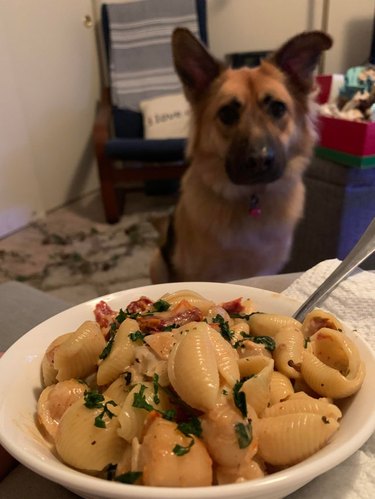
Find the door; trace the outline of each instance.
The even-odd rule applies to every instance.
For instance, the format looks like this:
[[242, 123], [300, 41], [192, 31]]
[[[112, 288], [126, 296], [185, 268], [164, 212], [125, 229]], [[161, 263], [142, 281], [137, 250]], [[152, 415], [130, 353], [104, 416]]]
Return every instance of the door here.
[[38, 186], [35, 174], [30, 139], [14, 74], [3, 17], [0, 15], [0, 107], [2, 116], [0, 121], [0, 237], [1, 237], [25, 225], [31, 221], [43, 215], [44, 211], [42, 205]]
[[[7, 62], [7, 74], [0, 77], [0, 99], [6, 104], [6, 119], [2, 118], [2, 127], [7, 129], [1, 139], [0, 166], [1, 197], [0, 202], [0, 235], [25, 224], [30, 219], [69, 202], [99, 187], [91, 141], [91, 133], [100, 87], [100, 77], [94, 24], [85, 22], [86, 15], [93, 19], [93, 8], [91, 0], [35, 0], [31, 2], [23, 0], [0, 1], [0, 54]], [[15, 152], [21, 150], [21, 144], [25, 144], [21, 160]], [[18, 217], [21, 203], [24, 208], [22, 217]], [[10, 116], [12, 127], [7, 125]], [[8, 221], [13, 220], [10, 228]]]

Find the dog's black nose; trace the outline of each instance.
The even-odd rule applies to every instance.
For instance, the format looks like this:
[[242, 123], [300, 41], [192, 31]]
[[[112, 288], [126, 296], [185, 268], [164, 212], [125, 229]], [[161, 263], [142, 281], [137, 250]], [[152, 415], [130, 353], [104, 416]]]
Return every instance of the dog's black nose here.
[[281, 177], [285, 167], [285, 155], [283, 149], [275, 141], [265, 140], [253, 141], [249, 145], [249, 140], [241, 140], [233, 141], [227, 157], [225, 165], [227, 174], [229, 178], [234, 184], [243, 185], [247, 185], [259, 183], [267, 183], [272, 182]]
[[273, 167], [275, 159], [275, 154], [273, 148], [269, 146], [264, 146], [258, 150], [252, 151], [249, 155], [247, 166], [248, 168], [253, 169], [260, 173], [266, 172]]

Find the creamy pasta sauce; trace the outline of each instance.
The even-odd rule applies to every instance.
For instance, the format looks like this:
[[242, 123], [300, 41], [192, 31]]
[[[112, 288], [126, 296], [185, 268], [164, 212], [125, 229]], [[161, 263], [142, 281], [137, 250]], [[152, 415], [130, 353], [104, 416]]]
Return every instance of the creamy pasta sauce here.
[[52, 443], [59, 458], [73, 468], [110, 480], [149, 486], [186, 487], [217, 485], [244, 481], [265, 476], [300, 462], [326, 445], [340, 426], [341, 412], [335, 401], [351, 396], [359, 390], [365, 375], [364, 365], [353, 342], [344, 334], [337, 318], [321, 310], [310, 312], [302, 324], [288, 316], [260, 313], [250, 299], [238, 298], [219, 304], [190, 290], [182, 290], [161, 297], [156, 302], [144, 296], [116, 311], [103, 301], [97, 303], [92, 318], [53, 341], [46, 351], [42, 364], [44, 388], [38, 400], [37, 415], [43, 435]]

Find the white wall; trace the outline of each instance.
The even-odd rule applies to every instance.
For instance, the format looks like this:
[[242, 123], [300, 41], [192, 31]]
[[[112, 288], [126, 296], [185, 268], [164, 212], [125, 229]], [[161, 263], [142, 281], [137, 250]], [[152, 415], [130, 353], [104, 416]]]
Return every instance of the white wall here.
[[216, 56], [221, 58], [229, 53], [241, 51], [259, 51], [275, 49], [290, 37], [302, 31], [320, 28], [321, 22], [323, 0], [207, 0], [208, 12], [208, 26], [210, 46]]
[[335, 42], [331, 50], [326, 55], [326, 72], [331, 73], [341, 73], [353, 66], [361, 65], [368, 60], [372, 36], [375, 8], [375, 0], [330, 0], [328, 12], [328, 31], [332, 35]]
[[326, 73], [344, 73], [350, 66], [363, 64], [368, 58], [372, 33], [373, 19], [375, 7], [375, 0], [207, 0], [208, 10], [208, 24], [210, 47], [217, 57], [221, 58], [231, 52], [271, 50], [275, 49], [288, 38], [304, 30], [323, 29], [327, 25], [327, 31], [334, 37], [334, 46], [326, 55], [322, 69]]

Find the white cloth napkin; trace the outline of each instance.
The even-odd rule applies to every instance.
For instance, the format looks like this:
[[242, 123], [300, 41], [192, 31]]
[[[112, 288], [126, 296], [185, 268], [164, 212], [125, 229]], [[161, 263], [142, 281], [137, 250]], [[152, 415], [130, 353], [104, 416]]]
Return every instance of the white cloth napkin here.
[[[323, 475], [317, 478], [301, 489], [290, 495], [288, 499], [309, 499], [313, 498], [348, 499], [369, 499], [375, 497], [375, 433], [365, 444], [349, 458], [341, 464]], [[324, 302], [321, 307], [335, 314], [349, 326], [358, 331], [375, 351], [375, 273], [358, 269], [339, 285]], [[324, 261], [307, 271], [286, 289], [283, 294], [301, 301], [305, 300], [339, 264], [338, 259]]]
[[[335, 314], [344, 322], [349, 326], [358, 331], [359, 333], [371, 346], [375, 351], [375, 273], [357, 269], [334, 290], [323, 303], [320, 307], [326, 309]], [[307, 271], [290, 285], [283, 293], [288, 296], [297, 299], [302, 302], [312, 294], [316, 289], [341, 262], [337, 259], [323, 261]]]

